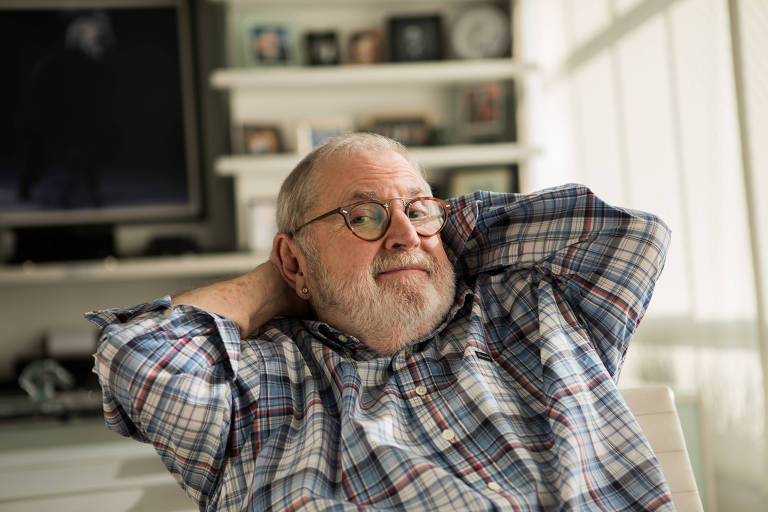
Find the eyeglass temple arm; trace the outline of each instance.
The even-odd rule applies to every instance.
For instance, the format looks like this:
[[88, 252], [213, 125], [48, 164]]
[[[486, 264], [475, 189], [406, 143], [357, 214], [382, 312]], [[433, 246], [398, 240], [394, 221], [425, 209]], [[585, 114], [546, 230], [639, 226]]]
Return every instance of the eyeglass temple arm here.
[[346, 211], [344, 207], [342, 207], [330, 211], [325, 213], [306, 222], [293, 230], [293, 234], [297, 233], [301, 229], [314, 222], [325, 218], [330, 216], [334, 214], [341, 213]]

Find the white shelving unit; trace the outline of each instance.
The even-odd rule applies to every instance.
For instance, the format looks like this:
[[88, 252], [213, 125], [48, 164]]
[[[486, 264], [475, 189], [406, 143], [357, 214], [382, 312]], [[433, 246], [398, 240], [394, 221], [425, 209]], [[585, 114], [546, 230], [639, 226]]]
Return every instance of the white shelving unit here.
[[[245, 67], [241, 66], [243, 20], [257, 15], [267, 20], [282, 20], [297, 34], [315, 30], [337, 31], [342, 47], [351, 32], [361, 28], [382, 27], [389, 15], [441, 13], [446, 31], [465, 9], [478, 5], [471, 0], [409, 2], [402, 0], [382, 0], [309, 2], [305, 0], [218, 0], [227, 4], [229, 11], [231, 67], [212, 72], [209, 85], [228, 93], [233, 141], [236, 147], [244, 125], [274, 126], [282, 133], [284, 152], [270, 155], [222, 155], [215, 164], [216, 173], [235, 177], [239, 249], [252, 248], [253, 227], [258, 228], [265, 222], [252, 220], [252, 205], [274, 199], [283, 180], [303, 156], [295, 150], [301, 146], [298, 134], [300, 126], [316, 120], [345, 118], [358, 127], [366, 114], [393, 115], [423, 112], [439, 127], [451, 127], [456, 123], [457, 89], [465, 84], [499, 82], [515, 85], [516, 140], [491, 143], [450, 143], [461, 138], [447, 137], [448, 144], [410, 148], [411, 152], [424, 168], [431, 180], [439, 180], [445, 171], [465, 167], [518, 165], [523, 174], [526, 161], [538, 151], [525, 145], [524, 108], [518, 98], [525, 77], [537, 70], [535, 64], [517, 61], [513, 57], [417, 62], [390, 62], [328, 66], [305, 66], [294, 59], [289, 65]], [[488, 0], [510, 12], [512, 21], [513, 49], [519, 45], [516, 0]]]

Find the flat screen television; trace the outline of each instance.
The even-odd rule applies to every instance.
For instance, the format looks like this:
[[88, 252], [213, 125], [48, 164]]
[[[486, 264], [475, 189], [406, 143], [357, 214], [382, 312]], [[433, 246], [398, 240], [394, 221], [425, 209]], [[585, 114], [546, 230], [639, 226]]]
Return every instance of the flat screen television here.
[[[43, 252], [59, 254], [69, 245], [87, 244], [107, 235], [112, 226], [124, 223], [188, 219], [201, 215], [199, 150], [197, 142], [198, 124], [194, 78], [189, 0], [0, 0], [0, 217], [0, 228], [15, 230], [17, 246], [42, 245]], [[100, 257], [109, 248], [85, 247], [82, 255]], [[62, 259], [28, 254], [16, 259]]]

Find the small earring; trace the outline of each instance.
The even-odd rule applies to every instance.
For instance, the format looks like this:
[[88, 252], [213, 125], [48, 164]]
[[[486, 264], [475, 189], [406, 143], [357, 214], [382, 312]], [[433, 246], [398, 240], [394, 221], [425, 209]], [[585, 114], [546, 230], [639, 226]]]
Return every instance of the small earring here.
[[302, 293], [306, 295], [309, 293], [309, 289], [307, 287], [303, 287], [301, 290]]

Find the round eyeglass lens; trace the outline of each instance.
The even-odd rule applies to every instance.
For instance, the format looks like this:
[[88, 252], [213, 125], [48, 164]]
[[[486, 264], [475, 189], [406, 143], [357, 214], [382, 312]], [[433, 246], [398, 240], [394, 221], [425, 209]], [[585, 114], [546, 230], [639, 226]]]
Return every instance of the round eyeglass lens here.
[[407, 212], [409, 218], [417, 233], [423, 236], [431, 236], [438, 232], [443, 226], [445, 219], [445, 213], [441, 204], [435, 200], [427, 199], [412, 202]]
[[387, 210], [383, 205], [373, 202], [358, 205], [351, 209], [348, 215], [349, 224], [353, 231], [362, 238], [367, 239], [377, 239], [383, 232], [387, 223]]

